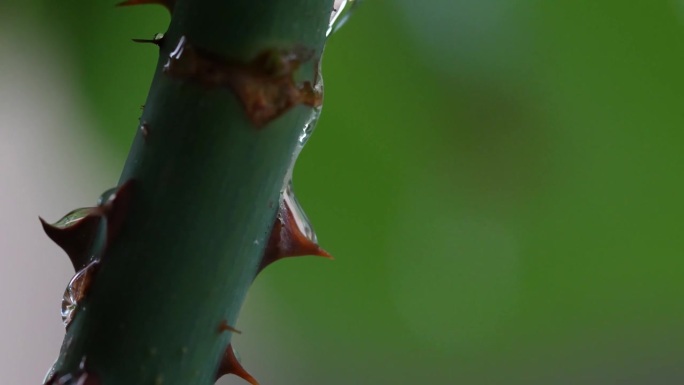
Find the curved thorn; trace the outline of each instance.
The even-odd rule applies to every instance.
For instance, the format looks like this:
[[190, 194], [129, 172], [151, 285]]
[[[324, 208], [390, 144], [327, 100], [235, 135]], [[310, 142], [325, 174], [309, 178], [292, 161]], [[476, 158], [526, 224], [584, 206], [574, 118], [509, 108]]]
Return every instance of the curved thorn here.
[[317, 244], [315, 240], [306, 235], [300, 228], [291, 209], [284, 199], [281, 204], [274, 224], [261, 262], [257, 272], [259, 272], [272, 263], [281, 259], [290, 257], [309, 256], [316, 256], [334, 260], [333, 256]]
[[219, 333], [226, 331], [228, 331], [239, 334], [242, 334], [242, 332], [233, 327], [228, 324], [226, 320], [222, 320], [218, 328]]
[[222, 357], [216, 377], [217, 380], [224, 375], [229, 374], [233, 374], [238, 376], [248, 382], [252, 385], [259, 385], [258, 381], [247, 372], [242, 366], [236, 356], [233, 348], [231, 343], [229, 344], [226, 349]]
[[[65, 251], [73, 266], [75, 271], [79, 271], [88, 264], [91, 254], [91, 248], [96, 237], [101, 218], [97, 213], [97, 208], [87, 208], [73, 211], [54, 224], [50, 224], [40, 217], [39, 218], [44, 231], [49, 238]], [[81, 211], [81, 216], [73, 215], [76, 211]]]

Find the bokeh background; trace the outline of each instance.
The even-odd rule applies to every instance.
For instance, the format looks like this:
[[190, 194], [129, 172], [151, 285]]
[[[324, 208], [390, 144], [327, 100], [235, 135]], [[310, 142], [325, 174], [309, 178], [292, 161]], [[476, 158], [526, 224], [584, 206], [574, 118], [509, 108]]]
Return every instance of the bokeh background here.
[[[237, 325], [244, 333], [233, 339], [246, 367], [264, 384], [684, 384], [684, 107], [684, 2], [485, 0], [368, 0], [329, 42], [324, 60], [325, 106], [317, 129], [294, 170], [296, 189], [324, 247], [336, 256], [335, 262], [303, 257], [274, 265], [256, 280]], [[59, 315], [60, 297], [71, 274], [69, 262], [41, 231], [37, 215], [54, 221], [71, 209], [93, 204], [101, 191], [115, 184], [136, 128], [156, 59], [156, 49], [129, 41], [164, 31], [169, 16], [159, 7], [113, 8], [110, 1], [3, 1], [0, 5], [0, 274], [1, 291], [0, 369], [3, 384], [38, 384], [58, 353], [63, 333]], [[241, 384], [241, 379], [222, 379], [221, 384]]]

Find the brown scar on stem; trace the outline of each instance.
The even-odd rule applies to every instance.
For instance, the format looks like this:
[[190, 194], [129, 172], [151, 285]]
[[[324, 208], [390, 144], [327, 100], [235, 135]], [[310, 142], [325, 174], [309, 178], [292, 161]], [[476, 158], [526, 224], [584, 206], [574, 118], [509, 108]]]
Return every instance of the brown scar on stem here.
[[259, 129], [295, 106], [300, 104], [312, 107], [319, 107], [322, 103], [322, 92], [316, 88], [312, 82], [306, 81], [296, 85], [294, 78], [294, 73], [302, 63], [312, 59], [314, 51], [299, 47], [287, 50], [271, 49], [263, 51], [248, 63], [244, 63], [224, 58], [188, 43], [187, 39], [183, 36], [165, 64], [164, 71], [170, 77], [194, 81], [206, 87], [223, 87], [232, 90], [241, 102], [248, 118]]
[[131, 179], [120, 186], [115, 193], [110, 196], [107, 201], [98, 206], [74, 210], [53, 224], [47, 223], [43, 218], [38, 217], [47, 236], [66, 252], [76, 272], [87, 266], [92, 256], [92, 245], [95, 240], [99, 227], [104, 219], [106, 223], [106, 238], [104, 243], [106, 248], [117, 235], [127, 214], [132, 194], [133, 180]]
[[175, 5], [175, 0], [125, 0], [115, 5], [119, 7], [128, 6], [142, 5], [155, 4], [160, 5], [164, 7], [171, 13], [173, 13], [173, 9]]
[[222, 320], [218, 328], [218, 332], [221, 333], [225, 331], [228, 331], [239, 334], [242, 334], [242, 332], [229, 325], [226, 320]]
[[242, 366], [235, 355], [234, 349], [230, 343], [226, 349], [221, 359], [218, 370], [217, 369], [216, 380], [217, 380], [224, 375], [233, 374], [240, 377], [246, 381], [253, 385], [259, 385], [258, 381], [247, 372]]
[[316, 243], [307, 237], [298, 227], [293, 213], [287, 202], [283, 200], [278, 211], [265, 251], [258, 270], [259, 273], [270, 264], [283, 258], [303, 256], [318, 256], [334, 260], [333, 256], [323, 249]]

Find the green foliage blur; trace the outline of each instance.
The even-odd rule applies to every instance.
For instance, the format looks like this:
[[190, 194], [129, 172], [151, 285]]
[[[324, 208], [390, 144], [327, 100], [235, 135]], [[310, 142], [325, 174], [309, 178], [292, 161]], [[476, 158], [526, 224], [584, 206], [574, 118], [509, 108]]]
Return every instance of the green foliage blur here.
[[[270, 294], [249, 297], [239, 327], [248, 332], [237, 341], [247, 368], [259, 361], [255, 376], [270, 384], [684, 384], [684, 181], [684, 2], [481, 0], [448, 1], [370, 0], [361, 5], [345, 27], [331, 37], [324, 56], [325, 104], [319, 126], [300, 158], [295, 171], [295, 188], [325, 248], [337, 257], [333, 263], [305, 257], [276, 264], [259, 277], [253, 290]], [[123, 154], [129, 149], [158, 55], [154, 47], [131, 44], [130, 37], [145, 38], [164, 30], [169, 17], [161, 7], [112, 8], [111, 1], [33, 1], [14, 6], [29, 20], [51, 28], [76, 67], [87, 106], [100, 124], [93, 127]], [[260, 346], [249, 347], [251, 335], [261, 335]], [[244, 320], [258, 320], [253, 327]]]

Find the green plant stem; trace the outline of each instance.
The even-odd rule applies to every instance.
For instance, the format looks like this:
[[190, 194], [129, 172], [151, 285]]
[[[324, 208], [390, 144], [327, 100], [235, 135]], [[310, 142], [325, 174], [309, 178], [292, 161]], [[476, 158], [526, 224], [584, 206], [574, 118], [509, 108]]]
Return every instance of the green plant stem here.
[[196, 46], [231, 60], [247, 63], [263, 50], [301, 46], [314, 50], [314, 58], [297, 73], [297, 79], [313, 81], [317, 59], [322, 53], [332, 0], [178, 0], [162, 45], [156, 71], [141, 120], [145, 127], [136, 136], [119, 183], [133, 179], [135, 183], [131, 202], [120, 233], [111, 241], [102, 257], [101, 266], [66, 335], [56, 370], [61, 373], [74, 372], [84, 357], [87, 370], [97, 375], [103, 385], [163, 384], [168, 385], [208, 385], [214, 382], [219, 360], [231, 337], [231, 332], [218, 332], [222, 321], [235, 326], [244, 297], [257, 272], [278, 207], [279, 197], [302, 129], [312, 112], [312, 107], [297, 105], [263, 127], [256, 129], [233, 91], [224, 87], [206, 87], [190, 79], [171, 78], [162, 69], [183, 35]]

